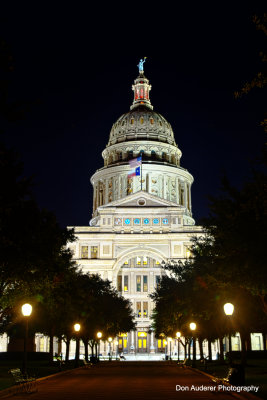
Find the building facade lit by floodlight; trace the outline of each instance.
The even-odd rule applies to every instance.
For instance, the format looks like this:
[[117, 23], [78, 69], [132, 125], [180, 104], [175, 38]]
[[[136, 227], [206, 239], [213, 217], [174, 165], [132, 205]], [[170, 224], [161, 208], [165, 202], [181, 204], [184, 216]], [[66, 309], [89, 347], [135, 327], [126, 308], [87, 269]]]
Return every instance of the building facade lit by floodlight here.
[[201, 232], [201, 228], [196, 226], [192, 214], [191, 189], [193, 177], [180, 163], [182, 153], [177, 144], [170, 123], [160, 114], [153, 110], [149, 95], [151, 86], [144, 74], [144, 69], [139, 67], [139, 74], [133, 85], [134, 99], [129, 111], [122, 115], [112, 126], [107, 145], [102, 154], [104, 166], [95, 172], [91, 179], [93, 187], [93, 213], [89, 226], [74, 227], [76, 236], [78, 240], [70, 245], [74, 258], [84, 272], [96, 273], [105, 279], [109, 279], [121, 294], [131, 300], [137, 324], [137, 330], [119, 338], [119, 350], [128, 353], [151, 353], [164, 352], [164, 340], [155, 338], [151, 327], [151, 314], [153, 310], [153, 303], [149, 296], [157, 286], [164, 271], [161, 266], [162, 262], [183, 260], [188, 257], [191, 237]]

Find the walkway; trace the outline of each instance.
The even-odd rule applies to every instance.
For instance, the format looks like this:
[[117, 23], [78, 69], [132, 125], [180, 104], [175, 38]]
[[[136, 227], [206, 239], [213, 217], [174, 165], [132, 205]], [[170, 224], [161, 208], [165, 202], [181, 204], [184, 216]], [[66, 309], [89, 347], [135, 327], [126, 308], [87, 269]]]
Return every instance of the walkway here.
[[[32, 400], [61, 400], [90, 399], [131, 400], [144, 399], [148, 400], [197, 399], [214, 399], [214, 395], [219, 400], [229, 400], [234, 399], [229, 393], [219, 392], [219, 393], [190, 390], [192, 384], [196, 387], [210, 387], [215, 385], [209, 378], [191, 369], [183, 369], [174, 364], [159, 362], [103, 362], [96, 366], [88, 369], [79, 368], [38, 382], [38, 393], [30, 394], [29, 397]], [[19, 394], [12, 398], [18, 400], [27, 398], [28, 396], [24, 394]], [[175, 391], [178, 384], [180, 389], [184, 388], [185, 390]]]

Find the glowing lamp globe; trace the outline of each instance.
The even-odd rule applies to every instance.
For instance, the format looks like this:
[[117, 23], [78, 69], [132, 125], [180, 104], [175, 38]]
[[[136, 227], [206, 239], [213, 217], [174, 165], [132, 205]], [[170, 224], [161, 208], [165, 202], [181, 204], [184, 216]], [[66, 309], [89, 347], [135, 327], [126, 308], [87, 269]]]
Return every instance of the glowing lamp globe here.
[[180, 338], [181, 336], [181, 332], [177, 332], [176, 335], [177, 338]]
[[77, 332], [79, 332], [81, 327], [82, 326], [78, 323], [77, 322], [74, 326], [74, 330]]
[[196, 330], [196, 325], [193, 321], [191, 324], [190, 322], [190, 326], [189, 324], [191, 330], [194, 330], [192, 331]]
[[101, 339], [102, 335], [102, 333], [100, 332], [97, 333], [97, 338], [100, 339]]
[[234, 305], [231, 303], [226, 303], [224, 306], [224, 311], [226, 315], [232, 315], [234, 311]]
[[112, 337], [109, 337], [108, 340], [110, 342], [112, 342]]
[[32, 308], [31, 304], [26, 303], [26, 305], [25, 303], [22, 307], [22, 314], [25, 316], [30, 316], [32, 312]]

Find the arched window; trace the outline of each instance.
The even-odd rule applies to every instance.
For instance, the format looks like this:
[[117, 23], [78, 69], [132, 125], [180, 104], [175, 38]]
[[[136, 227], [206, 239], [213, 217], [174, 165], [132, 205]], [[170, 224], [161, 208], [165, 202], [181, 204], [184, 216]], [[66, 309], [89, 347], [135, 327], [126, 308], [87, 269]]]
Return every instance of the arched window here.
[[154, 160], [156, 159], [156, 153], [153, 149], [151, 152], [151, 159]]

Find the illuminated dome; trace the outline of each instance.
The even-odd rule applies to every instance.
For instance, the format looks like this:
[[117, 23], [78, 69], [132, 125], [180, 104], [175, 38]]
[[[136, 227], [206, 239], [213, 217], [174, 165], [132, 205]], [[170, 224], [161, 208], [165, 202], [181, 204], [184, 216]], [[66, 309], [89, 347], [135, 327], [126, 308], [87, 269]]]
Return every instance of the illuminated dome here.
[[123, 114], [116, 122], [111, 129], [108, 146], [110, 146], [121, 142], [137, 140], [146, 140], [164, 142], [176, 146], [173, 131], [171, 126], [162, 115], [145, 106], [140, 104], [127, 113]]
[[[175, 141], [172, 128], [168, 121], [159, 113], [154, 111], [150, 101], [149, 94], [151, 87], [148, 80], [144, 75], [143, 66], [144, 59], [139, 61], [139, 74], [132, 86], [134, 94], [134, 99], [129, 111], [120, 116], [111, 129], [108, 143], [102, 154], [104, 166], [95, 172], [91, 178], [91, 182], [94, 188], [93, 215], [92, 225], [98, 222], [98, 208], [131, 195], [139, 191], [145, 192], [178, 205], [181, 212], [187, 218], [183, 219], [187, 225], [193, 225], [191, 201], [191, 186], [193, 182], [193, 177], [188, 171], [180, 166], [180, 161], [182, 154]], [[130, 167], [128, 162], [138, 157], [142, 159], [141, 166], [142, 176], [129, 176]]]

